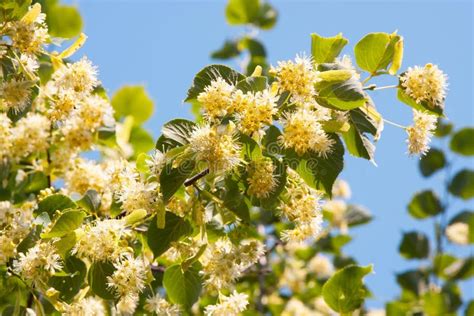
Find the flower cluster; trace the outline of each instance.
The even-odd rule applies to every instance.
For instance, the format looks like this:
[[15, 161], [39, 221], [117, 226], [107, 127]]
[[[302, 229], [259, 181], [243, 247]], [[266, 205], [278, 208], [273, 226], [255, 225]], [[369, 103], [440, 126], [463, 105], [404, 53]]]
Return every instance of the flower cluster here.
[[288, 169], [288, 177], [289, 177], [284, 200], [280, 207], [284, 216], [290, 220], [296, 226], [292, 229], [286, 230], [282, 233], [282, 239], [289, 241], [304, 241], [310, 238], [317, 238], [322, 229], [322, 216], [320, 202], [320, 193], [309, 187], [297, 173]]
[[431, 107], [444, 107], [444, 100], [446, 96], [447, 80], [447, 76], [435, 65], [430, 63], [422, 67], [417, 66], [413, 67], [409, 67], [407, 71], [403, 74], [400, 77], [401, 86], [404, 88], [406, 93], [418, 103], [425, 102]]
[[414, 124], [406, 129], [408, 136], [408, 152], [412, 155], [417, 154], [424, 155], [429, 149], [429, 145], [431, 137], [436, 127], [437, 117], [433, 115], [429, 114], [425, 112], [414, 110], [413, 113], [413, 118]]
[[234, 245], [231, 241], [225, 238], [220, 238], [207, 249], [201, 261], [203, 265], [203, 272], [206, 277], [205, 283], [208, 288], [212, 290], [221, 290], [229, 287], [242, 275], [243, 271], [258, 261], [264, 253], [264, 247], [258, 240], [243, 241], [238, 245]]
[[130, 255], [125, 255], [116, 260], [114, 264], [115, 270], [113, 274], [108, 279], [108, 284], [110, 288], [114, 290], [119, 300], [117, 304], [117, 308], [120, 313], [131, 314], [135, 311], [139, 298], [139, 293], [144, 289], [145, 285], [146, 269], [145, 262], [139, 257], [135, 258]]
[[258, 198], [263, 198], [268, 197], [271, 192], [275, 189], [278, 183], [274, 176], [275, 166], [270, 158], [264, 157], [250, 163], [248, 167], [248, 176], [247, 181], [249, 182], [249, 186], [247, 191], [249, 195], [254, 196]]

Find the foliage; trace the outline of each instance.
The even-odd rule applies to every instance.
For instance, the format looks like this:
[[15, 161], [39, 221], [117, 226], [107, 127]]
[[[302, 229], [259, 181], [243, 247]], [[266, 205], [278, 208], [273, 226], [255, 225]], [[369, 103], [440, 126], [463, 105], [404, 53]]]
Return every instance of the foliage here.
[[[453, 208], [454, 200], [472, 200], [472, 169], [462, 169], [453, 175], [452, 170], [456, 156], [473, 156], [470, 135], [472, 128], [468, 127], [453, 132], [451, 127], [446, 131], [447, 123], [441, 122], [437, 127], [443, 130], [435, 132], [441, 144], [449, 143], [451, 151], [447, 148], [432, 148], [421, 159], [419, 163], [420, 173], [427, 178], [437, 174], [444, 174], [444, 188], [440, 198], [433, 190], [427, 190], [415, 194], [408, 206], [408, 213], [417, 220], [434, 219], [434, 229], [433, 234], [429, 235], [419, 231], [405, 233], [399, 247], [400, 255], [408, 259], [423, 259], [419, 267], [398, 274], [397, 280], [401, 288], [401, 294], [397, 299], [386, 304], [386, 315], [410, 315], [422, 310], [426, 315], [444, 315], [457, 314], [463, 302], [459, 282], [471, 279], [473, 275], [473, 260], [472, 255], [463, 258], [454, 255], [457, 249], [468, 247], [474, 242], [474, 213], [470, 210], [460, 210], [459, 202]], [[473, 303], [465, 304], [465, 315], [471, 315], [470, 307]]]
[[[371, 91], [396, 87], [400, 101], [415, 109], [413, 126], [406, 127], [410, 155], [426, 154], [437, 117], [443, 114], [446, 81], [444, 74], [434, 64], [411, 68], [397, 76], [403, 57], [403, 38], [395, 33], [370, 33], [354, 46], [357, 69], [347, 55], [339, 56], [349, 41], [340, 34], [332, 37], [311, 34], [311, 57], [301, 56], [269, 67], [264, 46], [252, 33], [227, 42], [212, 57], [226, 59], [249, 54], [243, 73], [224, 65], [208, 65], [197, 73], [184, 100], [191, 104], [197, 120], [174, 119], [164, 125], [156, 143], [142, 126], [153, 114], [153, 102], [141, 86], [127, 86], [118, 90], [110, 99], [97, 77], [97, 70], [87, 58], [70, 59], [86, 41], [76, 9], [51, 1], [39, 1], [31, 6], [28, 1], [6, 0], [0, 5], [0, 64], [2, 73], [0, 85], [0, 267], [1, 314], [63, 314], [67, 315], [144, 314], [174, 315], [181, 314], [234, 315], [244, 312], [252, 314], [365, 313], [364, 299], [370, 294], [362, 279], [372, 271], [372, 266], [359, 266], [355, 259], [344, 254], [343, 247], [351, 241], [350, 227], [368, 223], [373, 216], [361, 206], [349, 204], [350, 189], [339, 176], [343, 169], [345, 152], [375, 162], [375, 143], [381, 136], [384, 120], [370, 97]], [[266, 30], [276, 24], [277, 12], [269, 3], [256, 0], [230, 0], [225, 11], [228, 23]], [[398, 276], [400, 284], [423, 301], [429, 310], [441, 309], [451, 312], [459, 306], [457, 285], [447, 281], [441, 291], [423, 291], [416, 282], [427, 277], [424, 271], [412, 271]], [[410, 202], [410, 212], [419, 219], [445, 213], [446, 207], [432, 191], [423, 191]], [[456, 269], [443, 270], [440, 275], [455, 280], [472, 277], [472, 258], [458, 259], [438, 251], [437, 269], [457, 261]], [[427, 237], [416, 232], [407, 233], [399, 249], [406, 258], [426, 258], [430, 249]], [[449, 192], [464, 199], [472, 198], [472, 171], [463, 170], [450, 180]], [[463, 155], [471, 155], [469, 132], [461, 131], [451, 142], [452, 150]], [[422, 160], [426, 176], [451, 164], [430, 152]], [[468, 242], [472, 242], [472, 212], [466, 211], [453, 218], [450, 226], [469, 226]], [[58, 37], [77, 37], [63, 52], [52, 52], [46, 47]], [[390, 75], [398, 84], [382, 87], [367, 82], [380, 75]], [[393, 311], [406, 301], [389, 303]]]

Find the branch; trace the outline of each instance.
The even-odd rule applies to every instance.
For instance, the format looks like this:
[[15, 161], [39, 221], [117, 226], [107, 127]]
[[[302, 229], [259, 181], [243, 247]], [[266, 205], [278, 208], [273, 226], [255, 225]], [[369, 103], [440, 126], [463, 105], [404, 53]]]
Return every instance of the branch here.
[[188, 179], [184, 182], [184, 185], [187, 187], [192, 185], [200, 179], [209, 174], [209, 168], [206, 168], [206, 169], [202, 171], [194, 176]]

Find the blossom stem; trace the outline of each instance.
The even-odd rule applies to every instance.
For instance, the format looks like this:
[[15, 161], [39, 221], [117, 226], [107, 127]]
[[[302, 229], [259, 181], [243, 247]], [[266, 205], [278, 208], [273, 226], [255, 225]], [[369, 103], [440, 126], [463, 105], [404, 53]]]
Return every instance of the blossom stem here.
[[397, 127], [404, 129], [407, 129], [407, 127], [393, 122], [386, 119], [384, 119], [382, 120], [386, 123], [394, 126]]
[[398, 85], [391, 85], [378, 87], [374, 84], [367, 86], [362, 89], [365, 90], [371, 90], [373, 91], [386, 89], [397, 88], [400, 86]]

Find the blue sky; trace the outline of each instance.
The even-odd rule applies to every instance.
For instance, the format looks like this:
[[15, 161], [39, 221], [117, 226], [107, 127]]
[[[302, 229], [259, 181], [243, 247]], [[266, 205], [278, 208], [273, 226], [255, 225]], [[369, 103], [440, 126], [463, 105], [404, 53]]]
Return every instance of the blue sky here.
[[[227, 26], [224, 16], [225, 1], [136, 1], [76, 0], [85, 21], [85, 32], [89, 37], [86, 45], [77, 55], [87, 54], [100, 70], [100, 77], [110, 94], [124, 84], [144, 84], [156, 103], [155, 113], [146, 126], [157, 137], [163, 123], [175, 117], [190, 117], [189, 106], [182, 101], [195, 73], [210, 62], [209, 53], [220, 46], [224, 40], [242, 33], [244, 29]], [[310, 52], [310, 33], [316, 32], [324, 36], [332, 36], [340, 32], [351, 41], [343, 53], [352, 54], [353, 45], [367, 33], [376, 31], [391, 32], [397, 30], [405, 39], [405, 55], [402, 69], [415, 64], [436, 63], [448, 74], [450, 83], [446, 110], [448, 118], [459, 127], [474, 124], [473, 94], [473, 4], [469, 1], [403, 1], [395, 2], [373, 1], [287, 1], [271, 1], [281, 14], [275, 29], [259, 34], [268, 49], [270, 62], [293, 58], [296, 53]], [[417, 229], [432, 234], [433, 220], [415, 221], [406, 213], [406, 206], [413, 192], [430, 188], [442, 194], [443, 174], [438, 174], [427, 180], [418, 175], [418, 158], [411, 158], [406, 155], [405, 132], [387, 124], [375, 151], [378, 168], [365, 160], [346, 157], [346, 167], [342, 177], [350, 182], [353, 193], [353, 202], [367, 206], [376, 218], [371, 224], [353, 230], [354, 241], [346, 247], [348, 253], [355, 256], [361, 264], [374, 263], [376, 273], [367, 278], [368, 284], [376, 296], [368, 302], [372, 307], [382, 307], [384, 302], [394, 297], [399, 292], [393, 274], [420, 264], [415, 261], [409, 263], [400, 257], [397, 251], [402, 232]], [[396, 93], [392, 90], [381, 90], [372, 94], [379, 111], [392, 121], [405, 125], [411, 122], [411, 110], [396, 100]], [[450, 214], [474, 205], [453, 200]], [[474, 294], [474, 283], [464, 283], [463, 292], [472, 298]], [[457, 159], [453, 170], [469, 165], [473, 166], [472, 160]], [[466, 256], [470, 250], [449, 245], [448, 250]], [[382, 83], [396, 83], [393, 77], [378, 81]], [[439, 148], [443, 143], [435, 142]]]

